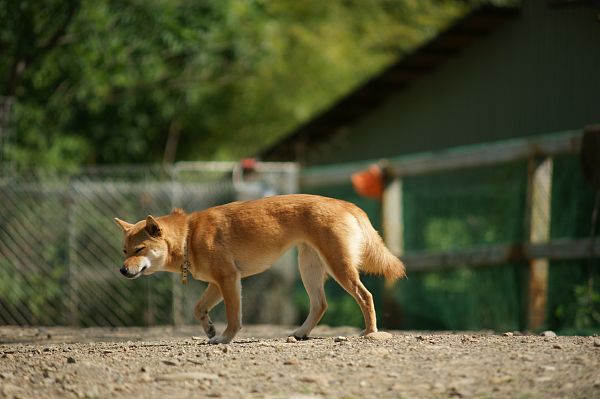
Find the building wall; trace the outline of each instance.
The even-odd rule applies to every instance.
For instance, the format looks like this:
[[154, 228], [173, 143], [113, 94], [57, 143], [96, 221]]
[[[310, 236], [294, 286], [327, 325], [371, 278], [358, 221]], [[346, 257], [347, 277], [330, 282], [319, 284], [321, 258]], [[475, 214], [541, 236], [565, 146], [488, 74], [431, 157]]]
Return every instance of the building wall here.
[[587, 6], [549, 7], [545, 0], [525, 0], [521, 13], [491, 33], [479, 39], [431, 73], [414, 82], [411, 86], [391, 98], [375, 111], [359, 119], [355, 124], [344, 129], [344, 134], [337, 137], [327, 149], [311, 156], [309, 164], [326, 164], [392, 156], [457, 146], [580, 128], [587, 124], [600, 122], [600, 8]]

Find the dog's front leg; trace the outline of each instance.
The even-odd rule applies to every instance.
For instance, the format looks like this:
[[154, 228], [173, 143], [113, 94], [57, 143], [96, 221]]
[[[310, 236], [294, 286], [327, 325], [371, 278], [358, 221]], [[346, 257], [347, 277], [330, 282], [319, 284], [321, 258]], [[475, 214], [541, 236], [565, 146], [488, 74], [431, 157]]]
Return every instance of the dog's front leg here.
[[209, 315], [209, 311], [223, 299], [219, 287], [213, 283], [209, 283], [203, 294], [195, 306], [195, 317], [201, 322], [203, 329], [209, 338], [213, 338], [216, 334], [215, 328]]
[[209, 344], [214, 344], [227, 343], [231, 342], [237, 333], [241, 328], [241, 320], [242, 316], [241, 311], [241, 279], [240, 272], [235, 272], [222, 277], [218, 282], [221, 293], [224, 299], [228, 324], [222, 335], [215, 336], [209, 340]]

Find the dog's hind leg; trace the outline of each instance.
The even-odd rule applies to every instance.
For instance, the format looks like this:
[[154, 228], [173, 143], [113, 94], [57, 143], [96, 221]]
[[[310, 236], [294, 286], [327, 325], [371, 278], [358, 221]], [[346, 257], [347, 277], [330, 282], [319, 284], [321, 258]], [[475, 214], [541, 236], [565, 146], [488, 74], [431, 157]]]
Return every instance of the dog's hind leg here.
[[201, 323], [206, 335], [210, 338], [214, 337], [216, 334], [215, 328], [209, 316], [209, 311], [223, 299], [221, 292], [216, 284], [210, 282], [195, 307], [195, 316]]
[[346, 266], [340, 267], [335, 266], [331, 267], [334, 279], [352, 296], [358, 304], [362, 312], [365, 323], [365, 330], [361, 333], [364, 335], [377, 331], [376, 320], [376, 316], [373, 298], [371, 293], [364, 286], [360, 280], [358, 271], [350, 265]]
[[306, 244], [299, 244], [298, 249], [299, 253], [298, 258], [300, 274], [304, 285], [310, 300], [310, 308], [308, 316], [302, 325], [292, 334], [297, 338], [305, 340], [312, 330], [318, 323], [324, 314], [327, 308], [327, 304], [324, 289], [324, 284], [326, 277], [326, 272], [319, 254], [311, 247]]

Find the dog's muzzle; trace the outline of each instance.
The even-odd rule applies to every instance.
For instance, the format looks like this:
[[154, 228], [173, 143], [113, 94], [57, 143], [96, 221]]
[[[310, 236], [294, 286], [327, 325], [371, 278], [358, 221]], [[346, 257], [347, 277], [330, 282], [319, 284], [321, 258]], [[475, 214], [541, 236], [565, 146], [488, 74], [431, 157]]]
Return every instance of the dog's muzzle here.
[[131, 279], [136, 278], [140, 276], [142, 272], [148, 268], [148, 266], [144, 265], [140, 270], [135, 273], [131, 273], [128, 268], [124, 267], [120, 268], [120, 273], [124, 276]]

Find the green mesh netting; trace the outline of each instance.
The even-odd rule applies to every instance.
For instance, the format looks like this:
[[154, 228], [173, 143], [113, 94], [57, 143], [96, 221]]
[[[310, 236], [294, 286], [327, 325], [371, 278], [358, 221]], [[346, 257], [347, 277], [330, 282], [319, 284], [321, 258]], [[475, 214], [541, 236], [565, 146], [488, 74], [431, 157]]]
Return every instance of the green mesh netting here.
[[[405, 251], [452, 250], [477, 246], [522, 242], [525, 238], [525, 215], [527, 172], [527, 162], [517, 162], [512, 164], [403, 178], [403, 195]], [[453, 270], [410, 274], [408, 279], [397, 283], [390, 295], [384, 293], [382, 280], [375, 278], [366, 278], [366, 285], [374, 294], [381, 326], [389, 328], [471, 330], [490, 329], [503, 331], [525, 328], [525, 286], [527, 265], [523, 262], [506, 264], [486, 268], [460, 267]], [[566, 332], [587, 332], [600, 330], [600, 299], [597, 294], [589, 292], [590, 271], [587, 260], [550, 263], [547, 327]], [[551, 238], [585, 237], [589, 234], [594, 192], [583, 180], [577, 156], [564, 156], [555, 158], [552, 185]], [[328, 283], [327, 292], [330, 309], [324, 318], [325, 323], [362, 325], [362, 317], [352, 298], [333, 283]], [[376, 227], [381, 225], [379, 204], [375, 201], [357, 197], [349, 183], [310, 192], [348, 200], [361, 206], [368, 214]], [[600, 281], [598, 266], [591, 268], [591, 276]], [[299, 294], [298, 304], [306, 310], [306, 299]]]

